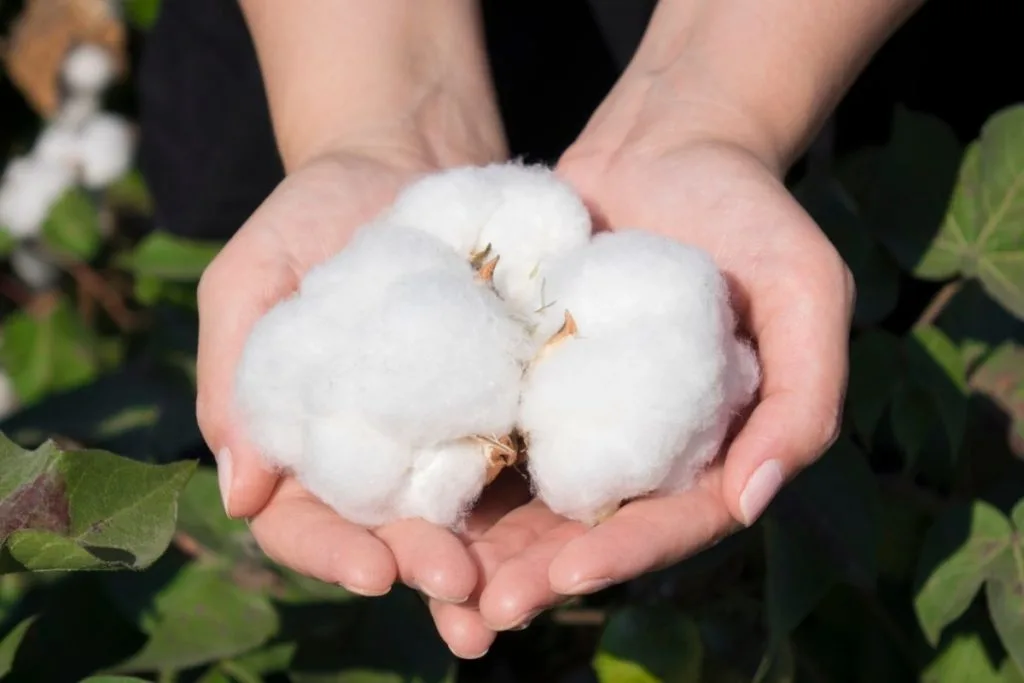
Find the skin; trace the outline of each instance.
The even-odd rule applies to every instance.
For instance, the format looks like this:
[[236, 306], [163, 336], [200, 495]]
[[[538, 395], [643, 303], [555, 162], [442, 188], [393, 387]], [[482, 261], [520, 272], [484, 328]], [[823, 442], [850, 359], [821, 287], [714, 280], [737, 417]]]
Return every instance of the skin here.
[[487, 491], [460, 537], [414, 519], [367, 531], [340, 518], [290, 479], [264, 469], [231, 415], [233, 373], [248, 331], [263, 312], [294, 289], [305, 271], [344, 247], [353, 229], [388, 204], [400, 186], [420, 173], [454, 165], [503, 159], [506, 153], [486, 65], [478, 9], [472, 0], [396, 0], [386, 3], [293, 0], [285, 11], [277, 0], [242, 0], [264, 71], [277, 138], [289, 175], [210, 265], [200, 284], [198, 423], [217, 458], [227, 512], [249, 518], [253, 532], [268, 556], [297, 570], [367, 595], [382, 594], [399, 580], [427, 594], [439, 633], [459, 657], [482, 657], [498, 631], [521, 627], [566, 596], [589, 593], [683, 559], [756, 519], [780, 486], [821, 455], [836, 437], [847, 376], [847, 340], [855, 292], [849, 271], [829, 242], [780, 181], [866, 61], [893, 30], [915, 10], [922, 0], [850, 0], [840, 3], [781, 0], [753, 4], [739, 0], [662, 0], [639, 50], [624, 75], [556, 168], [581, 193], [599, 225], [643, 227], [708, 249], [729, 279], [743, 327], [756, 341], [765, 377], [753, 412], [720, 458], [691, 492], [633, 502], [592, 530], [552, 514], [514, 477], [503, 477]]

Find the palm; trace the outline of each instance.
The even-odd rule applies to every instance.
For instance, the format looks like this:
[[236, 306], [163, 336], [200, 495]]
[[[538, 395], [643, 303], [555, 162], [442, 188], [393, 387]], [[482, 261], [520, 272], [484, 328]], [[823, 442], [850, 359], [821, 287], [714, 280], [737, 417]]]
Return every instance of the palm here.
[[818, 456], [832, 436], [845, 379], [845, 340], [853, 295], [845, 269], [829, 242], [778, 181], [755, 158], [726, 146], [702, 145], [670, 151], [654, 157], [622, 156], [611, 166], [600, 166], [584, 156], [564, 160], [559, 171], [581, 191], [600, 228], [640, 227], [707, 249], [728, 276], [743, 328], [755, 338], [765, 375], [757, 408], [726, 452], [705, 474], [697, 488], [680, 494], [631, 502], [594, 530], [557, 517], [536, 500], [525, 504], [498, 496], [505, 508], [488, 507], [468, 536], [468, 550], [480, 566], [482, 582], [477, 601], [464, 605], [431, 604], [441, 634], [459, 652], [480, 652], [489, 644], [493, 631], [515, 626], [568, 594], [587, 593], [682, 559], [749, 521], [751, 500], [744, 501], [742, 489], [757, 466], [772, 457], [789, 476]]

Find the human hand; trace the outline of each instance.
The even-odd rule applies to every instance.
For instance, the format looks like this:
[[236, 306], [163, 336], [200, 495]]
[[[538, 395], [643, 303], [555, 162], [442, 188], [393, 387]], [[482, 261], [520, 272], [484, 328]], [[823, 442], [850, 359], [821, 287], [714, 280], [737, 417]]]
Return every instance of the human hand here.
[[593, 530], [557, 517], [536, 501], [508, 513], [472, 539], [468, 548], [480, 564], [483, 583], [476, 602], [467, 605], [431, 604], [437, 627], [457, 652], [479, 651], [495, 632], [526, 624], [535, 614], [567, 596], [590, 593], [681, 560], [758, 518], [782, 484], [818, 457], [836, 438], [846, 380], [847, 343], [854, 293], [852, 278], [834, 248], [766, 164], [736, 144], [698, 138], [673, 146], [647, 145], [617, 149], [615, 155], [599, 149], [570, 151], [558, 169], [583, 195], [599, 226], [611, 229], [639, 226], [709, 250], [728, 277], [742, 325], [756, 341], [764, 375], [759, 401], [740, 432], [692, 491], [631, 502]]
[[302, 488], [292, 476], [280, 476], [265, 469], [258, 453], [250, 445], [232, 411], [235, 368], [251, 327], [273, 304], [294, 291], [306, 270], [342, 249], [354, 230], [389, 204], [398, 189], [416, 175], [436, 167], [427, 155], [411, 154], [405, 149], [388, 148], [387, 153], [336, 152], [322, 156], [292, 172], [229, 242], [204, 274], [199, 289], [200, 332], [198, 362], [199, 393], [196, 410], [204, 437], [217, 454], [218, 470], [226, 508], [230, 515], [248, 517], [256, 540], [269, 557], [302, 573], [368, 596], [386, 593], [398, 578], [430, 595], [453, 600], [463, 600], [476, 585], [476, 569], [460, 541], [449, 532], [415, 519], [369, 531], [346, 521]]

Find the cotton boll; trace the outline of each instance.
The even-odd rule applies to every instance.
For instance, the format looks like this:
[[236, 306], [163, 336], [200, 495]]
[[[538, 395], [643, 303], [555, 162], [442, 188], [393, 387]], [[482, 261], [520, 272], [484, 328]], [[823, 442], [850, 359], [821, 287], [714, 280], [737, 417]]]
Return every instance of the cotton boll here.
[[508, 318], [502, 304], [487, 287], [460, 273], [437, 270], [406, 277], [392, 285], [358, 330], [358, 344], [333, 360], [311, 388], [315, 409], [360, 409], [379, 429], [420, 447], [475, 434], [502, 437], [514, 426], [522, 364], [530, 351], [524, 329]]
[[406, 486], [398, 500], [398, 509], [400, 516], [408, 518], [420, 518], [437, 525], [448, 527], [458, 527], [465, 513], [479, 496], [484, 487], [487, 465], [485, 446], [472, 440], [461, 440], [418, 451]]
[[399, 194], [386, 216], [389, 221], [416, 228], [434, 236], [450, 246], [460, 256], [467, 258], [478, 249], [480, 231], [502, 201], [502, 194], [482, 171], [480, 167], [459, 167], [424, 176], [405, 187]]
[[4, 226], [11, 235], [17, 238], [25, 238], [38, 234], [53, 205], [74, 182], [73, 172], [66, 167], [30, 157], [20, 157], [10, 161], [0, 182], [0, 225]]
[[73, 93], [64, 100], [57, 115], [51, 123], [67, 128], [76, 129], [100, 111], [101, 103], [99, 96], [94, 93]]
[[590, 237], [592, 228], [589, 214], [581, 199], [569, 185], [544, 166], [526, 166], [514, 163], [487, 167], [481, 173], [496, 184], [501, 192], [501, 203], [492, 213], [480, 233], [478, 248], [490, 245], [492, 254], [501, 257], [494, 272], [494, 284], [497, 291], [522, 313], [533, 312], [542, 306], [541, 291], [549, 259], [584, 246]]
[[554, 512], [593, 524], [602, 514], [627, 499], [651, 492], [660, 486], [679, 457], [684, 457], [692, 439], [714, 420], [722, 399], [721, 377], [725, 356], [709, 351], [705, 344], [695, 344], [677, 327], [651, 324], [637, 326], [601, 336], [568, 338], [531, 369], [522, 399], [519, 423], [529, 443], [528, 467], [539, 496]]
[[37, 138], [33, 150], [33, 156], [49, 164], [62, 165], [74, 170], [80, 162], [81, 156], [80, 143], [80, 136], [74, 127], [58, 122], [49, 124]]
[[60, 269], [51, 262], [40, 255], [37, 251], [20, 244], [11, 254], [10, 263], [13, 270], [20, 279], [31, 288], [38, 291], [47, 289], [56, 283], [60, 276]]
[[548, 306], [541, 315], [536, 334], [544, 340], [562, 325], [565, 310], [569, 310], [585, 334], [593, 336], [607, 329], [617, 329], [634, 321], [651, 318], [675, 321], [692, 329], [703, 329], [712, 335], [724, 322], [730, 323], [733, 314], [728, 304], [729, 292], [725, 279], [706, 251], [665, 237], [637, 230], [596, 234], [588, 245], [559, 259], [547, 271], [545, 289]]
[[346, 307], [353, 316], [357, 311], [372, 308], [390, 285], [399, 279], [438, 269], [462, 274], [468, 281], [472, 276], [472, 269], [468, 262], [454, 254], [449, 247], [436, 238], [415, 229], [383, 220], [378, 220], [361, 227], [342, 251], [312, 269], [304, 276], [300, 289], [303, 297], [325, 295], [335, 300], [338, 308]]
[[402, 486], [413, 463], [413, 450], [374, 429], [358, 416], [313, 417], [307, 422], [306, 441], [308, 455], [298, 472], [298, 479], [301, 484], [346, 519], [358, 525], [374, 526], [391, 521], [397, 517], [393, 499]]
[[112, 53], [99, 45], [86, 43], [76, 46], [68, 52], [62, 67], [62, 75], [69, 89], [76, 93], [97, 93], [110, 85], [116, 73], [116, 66]]
[[133, 137], [131, 127], [126, 120], [118, 116], [107, 114], [99, 114], [88, 119], [82, 126], [80, 134], [80, 157], [82, 184], [91, 189], [98, 189], [108, 185], [122, 176], [130, 169], [133, 153]]
[[328, 318], [316, 304], [294, 297], [280, 302], [256, 322], [245, 344], [236, 373], [235, 394], [236, 406], [248, 436], [269, 464], [281, 468], [295, 468], [302, 463], [305, 450], [303, 424], [307, 414], [303, 399], [311, 375], [320, 371], [332, 346], [332, 327]]

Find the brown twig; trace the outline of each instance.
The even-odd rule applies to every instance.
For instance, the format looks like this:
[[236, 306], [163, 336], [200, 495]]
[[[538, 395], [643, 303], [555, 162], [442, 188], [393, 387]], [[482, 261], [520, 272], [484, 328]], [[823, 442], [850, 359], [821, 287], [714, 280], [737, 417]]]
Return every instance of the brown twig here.
[[120, 293], [113, 287], [97, 272], [84, 262], [64, 262], [63, 266], [71, 275], [80, 289], [96, 300], [118, 327], [124, 331], [131, 331], [137, 328], [139, 323], [139, 317], [129, 309]]
[[914, 324], [914, 328], [924, 327], [933, 324], [938, 318], [949, 303], [960, 290], [965, 282], [961, 278], [950, 282], [943, 286], [928, 304]]

